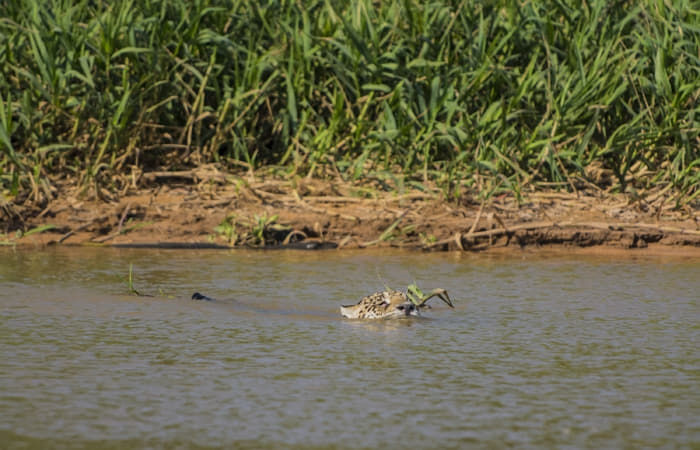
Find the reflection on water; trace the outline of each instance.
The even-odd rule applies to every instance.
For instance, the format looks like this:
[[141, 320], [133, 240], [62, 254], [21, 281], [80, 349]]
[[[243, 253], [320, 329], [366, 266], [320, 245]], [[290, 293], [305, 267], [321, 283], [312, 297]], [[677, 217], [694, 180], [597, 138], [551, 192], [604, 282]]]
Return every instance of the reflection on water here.
[[[260, 447], [501, 447], [505, 446], [642, 447], [692, 447], [700, 444], [700, 311], [698, 303], [700, 260], [645, 258], [610, 261], [601, 258], [527, 257], [520, 258], [392, 252], [197, 252], [85, 249], [58, 249], [53, 251], [0, 253], [0, 441], [10, 448], [78, 447], [125, 448], [194, 446]], [[404, 287], [415, 279], [424, 288], [445, 287], [455, 301], [455, 311], [439, 303], [421, 319], [369, 322], [341, 320], [337, 308], [385, 286]], [[155, 297], [127, 297], [124, 279], [133, 262], [137, 288]], [[218, 299], [214, 303], [188, 300], [194, 290]]]

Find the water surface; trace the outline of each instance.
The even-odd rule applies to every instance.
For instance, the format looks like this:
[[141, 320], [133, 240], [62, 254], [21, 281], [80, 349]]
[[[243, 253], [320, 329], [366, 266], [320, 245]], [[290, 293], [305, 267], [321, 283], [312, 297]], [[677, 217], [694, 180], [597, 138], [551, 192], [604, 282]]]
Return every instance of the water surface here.
[[[646, 257], [608, 260], [604, 258], [522, 255], [513, 257], [395, 252], [254, 252], [64, 249], [0, 253], [0, 443], [10, 448], [121, 448], [210, 446], [263, 448], [540, 447], [697, 447], [700, 443], [700, 275], [700, 260]], [[422, 319], [366, 322], [340, 319], [337, 308], [385, 286], [402, 287], [415, 280], [424, 288], [447, 288], [457, 307], [451, 311], [438, 301]], [[133, 263], [136, 289], [153, 297], [127, 296], [124, 279]], [[218, 299], [214, 302], [199, 302], [188, 299], [195, 290]]]

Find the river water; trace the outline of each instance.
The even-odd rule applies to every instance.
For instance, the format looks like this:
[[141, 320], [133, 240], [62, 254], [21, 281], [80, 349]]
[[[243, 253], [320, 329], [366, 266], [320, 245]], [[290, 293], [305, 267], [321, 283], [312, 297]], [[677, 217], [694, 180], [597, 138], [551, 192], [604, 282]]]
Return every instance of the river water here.
[[[510, 257], [411, 252], [174, 251], [61, 248], [41, 251], [1, 250], [0, 260], [0, 447], [5, 448], [407, 448], [569, 447], [574, 448], [699, 448], [700, 439], [700, 260], [663, 257], [615, 258], [524, 254]], [[402, 288], [415, 280], [424, 289], [447, 288], [456, 306], [452, 311], [435, 298], [434, 307], [420, 318], [389, 321], [350, 321], [339, 317], [338, 307], [387, 286]], [[153, 297], [128, 296], [125, 280], [132, 263], [136, 289]], [[217, 299], [212, 302], [189, 300], [195, 290]]]

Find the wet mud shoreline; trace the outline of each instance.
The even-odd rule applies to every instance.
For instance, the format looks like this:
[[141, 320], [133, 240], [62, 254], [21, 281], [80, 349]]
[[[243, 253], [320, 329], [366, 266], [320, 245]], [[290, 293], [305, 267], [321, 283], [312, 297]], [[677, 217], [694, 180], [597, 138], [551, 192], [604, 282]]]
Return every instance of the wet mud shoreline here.
[[689, 205], [679, 210], [664, 200], [663, 193], [639, 198], [624, 194], [613, 194], [597, 191], [523, 193], [520, 200], [509, 194], [482, 201], [464, 195], [460, 201], [446, 201], [438, 190], [426, 192], [417, 190], [387, 191], [318, 180], [291, 181], [237, 178], [235, 182], [190, 181], [155, 183], [111, 196], [87, 195], [68, 185], [54, 199], [43, 205], [5, 205], [3, 221], [4, 244], [17, 246], [77, 245], [145, 246], [167, 248], [283, 248], [306, 249], [395, 247], [431, 251], [480, 251], [538, 249], [661, 249], [683, 249], [700, 254], [700, 213]]

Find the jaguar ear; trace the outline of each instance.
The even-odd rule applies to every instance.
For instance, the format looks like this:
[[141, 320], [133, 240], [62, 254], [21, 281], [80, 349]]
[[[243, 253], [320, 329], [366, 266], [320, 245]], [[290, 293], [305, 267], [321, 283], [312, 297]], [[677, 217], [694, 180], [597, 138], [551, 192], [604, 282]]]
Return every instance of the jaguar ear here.
[[392, 292], [388, 290], [383, 292], [382, 293], [382, 299], [383, 303], [387, 305], [391, 305], [391, 296], [390, 292]]

